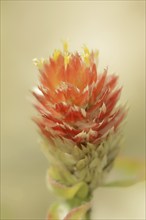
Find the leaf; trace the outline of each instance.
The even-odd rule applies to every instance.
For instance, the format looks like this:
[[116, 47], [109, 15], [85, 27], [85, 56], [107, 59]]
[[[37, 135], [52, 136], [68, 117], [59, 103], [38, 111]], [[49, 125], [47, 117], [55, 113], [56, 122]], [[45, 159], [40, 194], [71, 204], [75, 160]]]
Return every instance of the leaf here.
[[51, 179], [51, 177], [48, 178], [49, 182], [49, 186], [52, 190], [56, 192], [56, 194], [66, 199], [71, 199], [75, 197], [75, 196], [81, 199], [81, 200], [86, 198], [88, 194], [88, 185], [86, 183], [82, 182], [80, 182], [72, 186], [67, 186], [53, 179]]
[[82, 205], [73, 209], [67, 214], [63, 220], [81, 220], [85, 219], [85, 216], [87, 212], [91, 207], [91, 203], [86, 203]]
[[50, 167], [48, 171], [48, 175], [53, 179], [59, 182], [61, 182], [67, 185], [72, 185], [76, 183], [77, 183], [76, 177], [72, 174], [66, 169], [62, 166], [53, 166], [51, 167]]
[[109, 186], [110, 187], [115, 187], [113, 186], [120, 187], [125, 187], [130, 186], [140, 181], [143, 181], [145, 178], [145, 165], [143, 160], [138, 159], [134, 159], [126, 157], [119, 157], [115, 162], [115, 168], [113, 168], [114, 177], [115, 175], [116, 179], [113, 181], [109, 181], [105, 184], [104, 185], [105, 187]]
[[69, 211], [69, 208], [67, 204], [63, 203], [59, 204], [60, 203], [57, 203], [53, 204], [50, 208], [47, 216], [47, 220], [61, 220], [65, 217], [63, 216], [66, 216]]
[[58, 212], [59, 206], [58, 204], [53, 204], [49, 210], [47, 217], [47, 220], [59, 220], [59, 216]]

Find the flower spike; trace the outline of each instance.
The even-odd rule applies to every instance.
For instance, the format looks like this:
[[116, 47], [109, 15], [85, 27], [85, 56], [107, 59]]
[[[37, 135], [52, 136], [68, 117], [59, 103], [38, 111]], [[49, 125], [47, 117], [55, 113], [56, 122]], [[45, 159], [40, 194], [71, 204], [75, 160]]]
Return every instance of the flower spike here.
[[42, 138], [42, 147], [50, 163], [50, 167], [47, 177], [47, 183], [50, 189], [64, 200], [67, 205], [68, 211], [64, 217], [60, 217], [59, 205], [53, 206], [50, 210], [48, 216], [48, 220], [59, 219], [69, 220], [74, 219], [90, 219], [91, 206], [89, 202], [92, 197], [93, 192], [97, 187], [106, 185], [106, 178], [109, 172], [112, 168], [121, 146], [122, 132], [122, 123], [127, 113], [126, 108], [118, 104], [122, 88], [117, 87], [118, 77], [114, 74], [110, 74], [107, 68], [101, 73], [98, 72], [96, 61], [99, 53], [98, 51], [90, 51], [85, 45], [83, 55], [77, 52], [73, 53], [69, 51], [67, 42], [63, 43], [63, 51], [59, 50], [55, 50], [53, 54], [49, 59], [41, 60], [34, 59], [34, 63], [39, 70], [40, 74], [39, 78], [40, 82], [37, 89], [32, 92], [36, 100], [35, 106], [39, 114], [34, 120], [39, 128]]

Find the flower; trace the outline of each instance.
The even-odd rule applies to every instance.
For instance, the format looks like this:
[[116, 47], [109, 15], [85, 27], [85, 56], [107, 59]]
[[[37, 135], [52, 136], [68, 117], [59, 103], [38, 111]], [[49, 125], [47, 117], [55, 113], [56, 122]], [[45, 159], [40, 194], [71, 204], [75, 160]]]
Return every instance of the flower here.
[[[119, 150], [121, 136], [120, 133], [120, 125], [126, 114], [124, 107], [117, 105], [121, 92], [122, 88], [117, 88], [118, 75], [108, 74], [108, 68], [104, 69], [103, 73], [98, 72], [96, 63], [98, 56], [98, 51], [90, 51], [85, 45], [83, 54], [79, 54], [78, 52], [72, 53], [68, 51], [68, 46], [65, 42], [63, 51], [55, 50], [52, 56], [48, 59], [34, 60], [35, 64], [38, 68], [40, 73], [40, 85], [32, 92], [38, 101], [35, 105], [36, 108], [40, 114], [40, 117], [34, 119], [40, 129], [51, 164], [55, 167], [56, 163], [58, 167], [57, 170], [62, 169], [69, 173], [70, 178], [61, 177], [60, 182], [67, 185], [73, 184], [82, 181], [88, 184], [91, 191], [103, 182], [105, 174], [110, 170], [117, 154]], [[62, 175], [62, 171], [60, 171], [60, 175]]]
[[[116, 164], [119, 179], [112, 181], [106, 181], [105, 178], [113, 166], [120, 149], [122, 136], [121, 133], [122, 123], [127, 113], [127, 109], [118, 103], [122, 88], [117, 87], [118, 76], [108, 73], [108, 67], [101, 73], [98, 72], [98, 51], [91, 51], [85, 46], [82, 54], [75, 52], [69, 52], [67, 43], [65, 43], [63, 51], [59, 50], [55, 50], [52, 56], [48, 59], [34, 59], [34, 63], [38, 68], [40, 73], [39, 78], [39, 85], [33, 90], [33, 94], [37, 100], [34, 104], [39, 114], [34, 119], [39, 128], [42, 139], [42, 146], [44, 151], [50, 162], [50, 166], [47, 177], [47, 182], [50, 189], [54, 191], [65, 200], [65, 207], [59, 204], [55, 204], [51, 207], [47, 217], [48, 220], [55, 220], [86, 219], [90, 219], [91, 210], [91, 206], [90, 202], [94, 189], [99, 186], [129, 186], [145, 178], [144, 164], [141, 160], [139, 161], [123, 158], [116, 160]], [[120, 173], [120, 169], [123, 175], [127, 178], [121, 178]]]

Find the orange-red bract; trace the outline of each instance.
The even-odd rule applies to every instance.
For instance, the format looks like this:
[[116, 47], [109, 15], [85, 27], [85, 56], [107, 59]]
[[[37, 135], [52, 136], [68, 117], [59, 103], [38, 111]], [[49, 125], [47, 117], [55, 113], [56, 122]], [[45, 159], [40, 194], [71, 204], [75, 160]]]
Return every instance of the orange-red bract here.
[[75, 143], [78, 146], [87, 142], [97, 144], [103, 141], [108, 135], [111, 130], [116, 131], [124, 118], [126, 113], [124, 108], [117, 105], [121, 92], [121, 88], [116, 87], [118, 79], [116, 75], [108, 73], [108, 69], [104, 69], [103, 73], [98, 73], [94, 52], [87, 53], [86, 59], [78, 53], [63, 52], [59, 51], [58, 55], [54, 58], [53, 56], [49, 59], [44, 61], [39, 69], [40, 73], [40, 83], [37, 91], [32, 91], [38, 101], [35, 106], [40, 114], [40, 117], [34, 119], [41, 130], [42, 134], [49, 139], [54, 139], [55, 137], [59, 137], [63, 139], [68, 139]]

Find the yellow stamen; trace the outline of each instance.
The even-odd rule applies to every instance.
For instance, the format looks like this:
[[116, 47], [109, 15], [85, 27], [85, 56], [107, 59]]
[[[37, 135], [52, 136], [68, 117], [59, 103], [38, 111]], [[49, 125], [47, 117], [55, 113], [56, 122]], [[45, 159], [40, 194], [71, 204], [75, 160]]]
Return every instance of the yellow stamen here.
[[84, 62], [88, 65], [90, 63], [89, 60], [89, 55], [84, 55]]
[[83, 50], [84, 48], [84, 53], [85, 55], [89, 55], [90, 53], [90, 52], [86, 45], [84, 45]]
[[61, 52], [59, 51], [61, 50], [55, 50], [53, 55], [53, 59], [56, 61], [58, 58]]
[[67, 41], [64, 41], [63, 44], [63, 49], [65, 53], [68, 53], [68, 45]]
[[70, 59], [70, 55], [65, 55], [64, 58], [64, 62], [65, 68], [68, 64]]
[[83, 54], [84, 61], [88, 66], [90, 62], [90, 52], [86, 45], [83, 46], [84, 53]]

